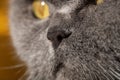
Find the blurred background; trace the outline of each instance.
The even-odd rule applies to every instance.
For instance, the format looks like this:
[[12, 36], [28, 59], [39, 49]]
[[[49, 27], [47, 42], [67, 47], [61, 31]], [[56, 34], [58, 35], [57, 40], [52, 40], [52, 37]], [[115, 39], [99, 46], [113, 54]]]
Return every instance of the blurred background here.
[[19, 60], [19, 58], [14, 54], [16, 54], [14, 48], [13, 48], [9, 32], [9, 28], [8, 15], [8, 6], [9, 8], [8, 3], [9, 0], [1, 0], [0, 5], [0, 80], [18, 80], [22, 75], [25, 71], [27, 69], [23, 66], [18, 66], [21, 64], [23, 64], [23, 62]]

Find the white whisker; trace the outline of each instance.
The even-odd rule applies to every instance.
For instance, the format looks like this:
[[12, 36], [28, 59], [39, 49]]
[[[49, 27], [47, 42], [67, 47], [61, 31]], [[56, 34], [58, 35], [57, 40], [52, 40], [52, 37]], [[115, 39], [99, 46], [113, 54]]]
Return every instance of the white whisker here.
[[26, 72], [17, 80], [24, 80], [27, 75], [28, 75], [28, 71], [24, 71]]
[[27, 67], [22, 67], [21, 69], [16, 72], [16, 74], [18, 74], [27, 69], [25, 68]]
[[110, 73], [115, 77], [120, 80], [120, 73], [116, 72], [116, 71], [110, 68]]
[[19, 65], [15, 65], [4, 67], [0, 67], [0, 71], [1, 70], [13, 69], [23, 67], [26, 65], [24, 64], [17, 64]]

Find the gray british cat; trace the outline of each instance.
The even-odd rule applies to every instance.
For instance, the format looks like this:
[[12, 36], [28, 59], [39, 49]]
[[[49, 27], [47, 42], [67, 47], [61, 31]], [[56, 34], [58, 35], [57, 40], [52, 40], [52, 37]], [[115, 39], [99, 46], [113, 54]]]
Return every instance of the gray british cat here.
[[39, 20], [41, 19], [36, 18], [32, 11], [32, 4], [34, 0], [10, 0], [11, 5], [10, 8], [10, 19], [11, 33], [14, 44], [15, 47], [17, 52], [21, 59], [21, 60], [25, 61], [28, 68], [27, 74], [30, 76], [27, 76], [27, 80], [120, 80], [120, 0], [104, 0], [104, 3], [100, 4], [101, 5], [96, 5], [96, 0], [44, 0], [49, 6], [50, 11], [50, 15], [49, 17], [44, 19]]

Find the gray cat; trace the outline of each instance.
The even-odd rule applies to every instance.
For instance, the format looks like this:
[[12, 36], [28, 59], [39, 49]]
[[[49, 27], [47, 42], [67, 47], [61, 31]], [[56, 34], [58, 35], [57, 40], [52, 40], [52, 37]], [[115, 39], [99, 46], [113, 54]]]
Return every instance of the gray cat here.
[[50, 12], [50, 16], [44, 19], [38, 19], [33, 13], [32, 6], [32, 2], [33, 4], [34, 0], [11, 0], [10, 3], [11, 4], [10, 9], [10, 26], [12, 38], [17, 52], [21, 59], [21, 60], [25, 61], [26, 64], [28, 68], [28, 70], [26, 74], [28, 74], [27, 79], [28, 80], [120, 80], [120, 0], [104, 0], [104, 3], [100, 4], [101, 5], [96, 5], [96, 0], [43, 0], [48, 4]]

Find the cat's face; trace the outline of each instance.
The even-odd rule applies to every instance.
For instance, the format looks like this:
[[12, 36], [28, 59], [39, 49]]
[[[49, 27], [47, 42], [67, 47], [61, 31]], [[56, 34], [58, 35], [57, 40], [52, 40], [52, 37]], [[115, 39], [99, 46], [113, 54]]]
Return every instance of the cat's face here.
[[33, 13], [32, 6], [34, 0], [11, 0], [10, 16], [11, 28], [11, 32], [16, 50], [21, 59], [26, 62], [26, 63], [28, 67], [28, 74], [29, 72], [28, 80], [115, 80], [120, 79], [120, 0], [104, 0], [104, 3], [100, 5], [94, 5], [95, 1], [93, 0], [44, 0], [48, 5], [49, 6], [50, 16], [44, 19], [37, 19]]

